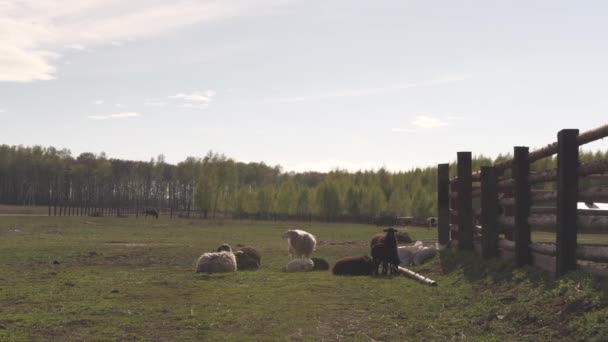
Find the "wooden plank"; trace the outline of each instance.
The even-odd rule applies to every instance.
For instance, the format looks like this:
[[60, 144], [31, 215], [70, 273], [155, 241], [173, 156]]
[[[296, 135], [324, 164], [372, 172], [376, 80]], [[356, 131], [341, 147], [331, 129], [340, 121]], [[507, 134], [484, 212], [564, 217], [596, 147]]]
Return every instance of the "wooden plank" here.
[[473, 224], [472, 201], [472, 181], [471, 177], [472, 173], [472, 161], [471, 152], [457, 152], [458, 195], [458, 223], [459, 229], [458, 233], [459, 241], [458, 245], [460, 250], [473, 250]]
[[498, 179], [497, 170], [493, 167], [481, 167], [481, 214], [482, 236], [482, 256], [487, 259], [498, 256], [498, 229], [497, 225], [498, 211], [498, 198], [497, 183]]
[[579, 152], [577, 139], [579, 131], [575, 129], [566, 129], [558, 132], [558, 154], [557, 211], [556, 238], [557, 247], [556, 262], [556, 275], [561, 276], [570, 271], [576, 269], [577, 221], [578, 185]]
[[[577, 138], [577, 144], [579, 146], [608, 137], [608, 124], [604, 125], [580, 134]], [[529, 160], [532, 162], [551, 156], [558, 153], [558, 142], [554, 142], [529, 153]], [[513, 167], [514, 163], [514, 159], [511, 159], [494, 165], [500, 175], [505, 170]], [[480, 172], [477, 172], [472, 175], [472, 179], [476, 180], [480, 179]], [[452, 182], [457, 181], [454, 178]]]
[[449, 194], [450, 196], [449, 173], [449, 164], [439, 164], [437, 176], [438, 178], [437, 182], [438, 190], [437, 188], [438, 196], [438, 243], [441, 245], [447, 245], [450, 238], [450, 201]]
[[530, 170], [529, 151], [528, 147], [514, 147], [514, 164], [512, 173], [515, 181], [515, 189], [514, 196], [515, 200], [514, 211], [514, 221], [515, 225], [513, 234], [513, 238], [515, 243], [515, 262], [517, 266], [527, 265], [531, 263], [531, 259], [529, 247], [531, 240], [531, 232], [528, 220], [530, 213], [531, 202], [530, 185], [528, 181]]

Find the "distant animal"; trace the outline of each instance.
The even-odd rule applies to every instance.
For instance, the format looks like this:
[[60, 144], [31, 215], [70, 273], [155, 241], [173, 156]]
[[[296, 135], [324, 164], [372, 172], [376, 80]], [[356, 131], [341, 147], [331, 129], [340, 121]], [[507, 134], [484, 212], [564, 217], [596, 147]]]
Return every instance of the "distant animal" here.
[[291, 258], [310, 258], [316, 247], [316, 241], [315, 237], [311, 234], [305, 231], [295, 229], [297, 230], [289, 230], [283, 233], [282, 236], [283, 238], [287, 238], [288, 246], [288, 251]]
[[382, 242], [378, 242], [372, 245], [371, 252], [374, 264], [374, 274], [378, 274], [378, 268], [381, 263], [382, 266], [382, 274], [391, 274], [389, 275], [399, 274], [398, 267], [400, 263], [395, 236], [396, 229], [389, 228], [384, 230], [386, 233]]
[[313, 270], [314, 266], [314, 262], [311, 259], [307, 258], [295, 258], [297, 259], [293, 259], [287, 264], [286, 269], [287, 272], [302, 272], [309, 271]]
[[144, 218], [145, 217], [150, 216], [148, 215], [155, 216], [158, 220], [159, 215], [157, 211], [154, 209], [147, 209], [143, 211]]
[[205, 253], [199, 257], [197, 261], [196, 272], [210, 273], [229, 272], [233, 272], [237, 270], [237, 264], [235, 256], [232, 251], [229, 245], [223, 244], [216, 249], [220, 252]]
[[437, 224], [437, 218], [435, 217], [431, 217], [427, 218], [428, 227], [429, 229], [436, 226]]
[[326, 260], [321, 258], [320, 258], [315, 257], [311, 258], [314, 264], [313, 270], [329, 270], [329, 264]]
[[374, 271], [374, 263], [372, 259], [368, 256], [364, 255], [365, 256], [348, 256], [337, 260], [331, 272], [335, 275], [350, 275], [355, 276], [368, 275], [372, 275]]

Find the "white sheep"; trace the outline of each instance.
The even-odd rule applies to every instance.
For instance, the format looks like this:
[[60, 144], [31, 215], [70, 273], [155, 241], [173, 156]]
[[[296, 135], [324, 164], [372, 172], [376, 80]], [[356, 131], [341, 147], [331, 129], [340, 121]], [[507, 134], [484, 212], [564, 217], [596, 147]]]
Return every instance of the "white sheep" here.
[[237, 269], [237, 264], [235, 256], [232, 251], [229, 245], [223, 244], [218, 248], [218, 252], [209, 253], [205, 253], [198, 258], [196, 269], [196, 273], [203, 272], [208, 273], [231, 272], [235, 272]]
[[311, 271], [314, 266], [314, 261], [308, 258], [297, 258], [292, 260], [287, 264], [286, 269], [287, 272], [300, 272]]
[[316, 247], [316, 241], [315, 237], [311, 234], [305, 231], [295, 229], [297, 230], [289, 230], [282, 234], [282, 238], [287, 238], [288, 246], [288, 252], [292, 258], [310, 258], [312, 254]]

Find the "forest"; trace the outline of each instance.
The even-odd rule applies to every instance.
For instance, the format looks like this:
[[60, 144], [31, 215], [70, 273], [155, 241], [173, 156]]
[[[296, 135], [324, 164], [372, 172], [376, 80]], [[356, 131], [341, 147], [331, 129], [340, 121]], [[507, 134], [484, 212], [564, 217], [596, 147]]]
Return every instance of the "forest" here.
[[[46, 206], [65, 210], [78, 208], [89, 214], [96, 208], [121, 208], [126, 209], [155, 208], [188, 216], [197, 215], [203, 218], [225, 217], [267, 219], [312, 219], [328, 221], [368, 222], [382, 211], [391, 211], [397, 215], [424, 218], [436, 215], [436, 167], [415, 168], [405, 171], [391, 172], [383, 168], [353, 172], [337, 169], [327, 173], [313, 172], [284, 172], [280, 165], [273, 166], [260, 162], [244, 163], [236, 161], [222, 154], [209, 152], [203, 158], [189, 157], [175, 165], [166, 162], [163, 154], [147, 162], [113, 159], [102, 153], [82, 153], [74, 158], [70, 150], [38, 146], [32, 147], [0, 145], [0, 205], [17, 205]], [[482, 156], [474, 157], [473, 169], [509, 159], [510, 155], [500, 155], [493, 159]], [[547, 158], [533, 163], [532, 172], [556, 168], [556, 158]], [[608, 158], [608, 152], [581, 152], [581, 162]], [[456, 169], [452, 162], [450, 169], [451, 176], [455, 176]]]

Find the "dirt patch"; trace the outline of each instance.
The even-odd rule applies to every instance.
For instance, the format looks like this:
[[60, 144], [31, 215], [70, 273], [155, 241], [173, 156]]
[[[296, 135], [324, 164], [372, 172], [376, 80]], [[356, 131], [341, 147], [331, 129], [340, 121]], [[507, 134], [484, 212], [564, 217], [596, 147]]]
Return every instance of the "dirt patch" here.
[[363, 246], [368, 244], [366, 242], [354, 241], [333, 241], [329, 240], [331, 241], [320, 241], [316, 244], [319, 245], [327, 245], [334, 246], [334, 245], [341, 246], [345, 246], [343, 245], [350, 246]]

